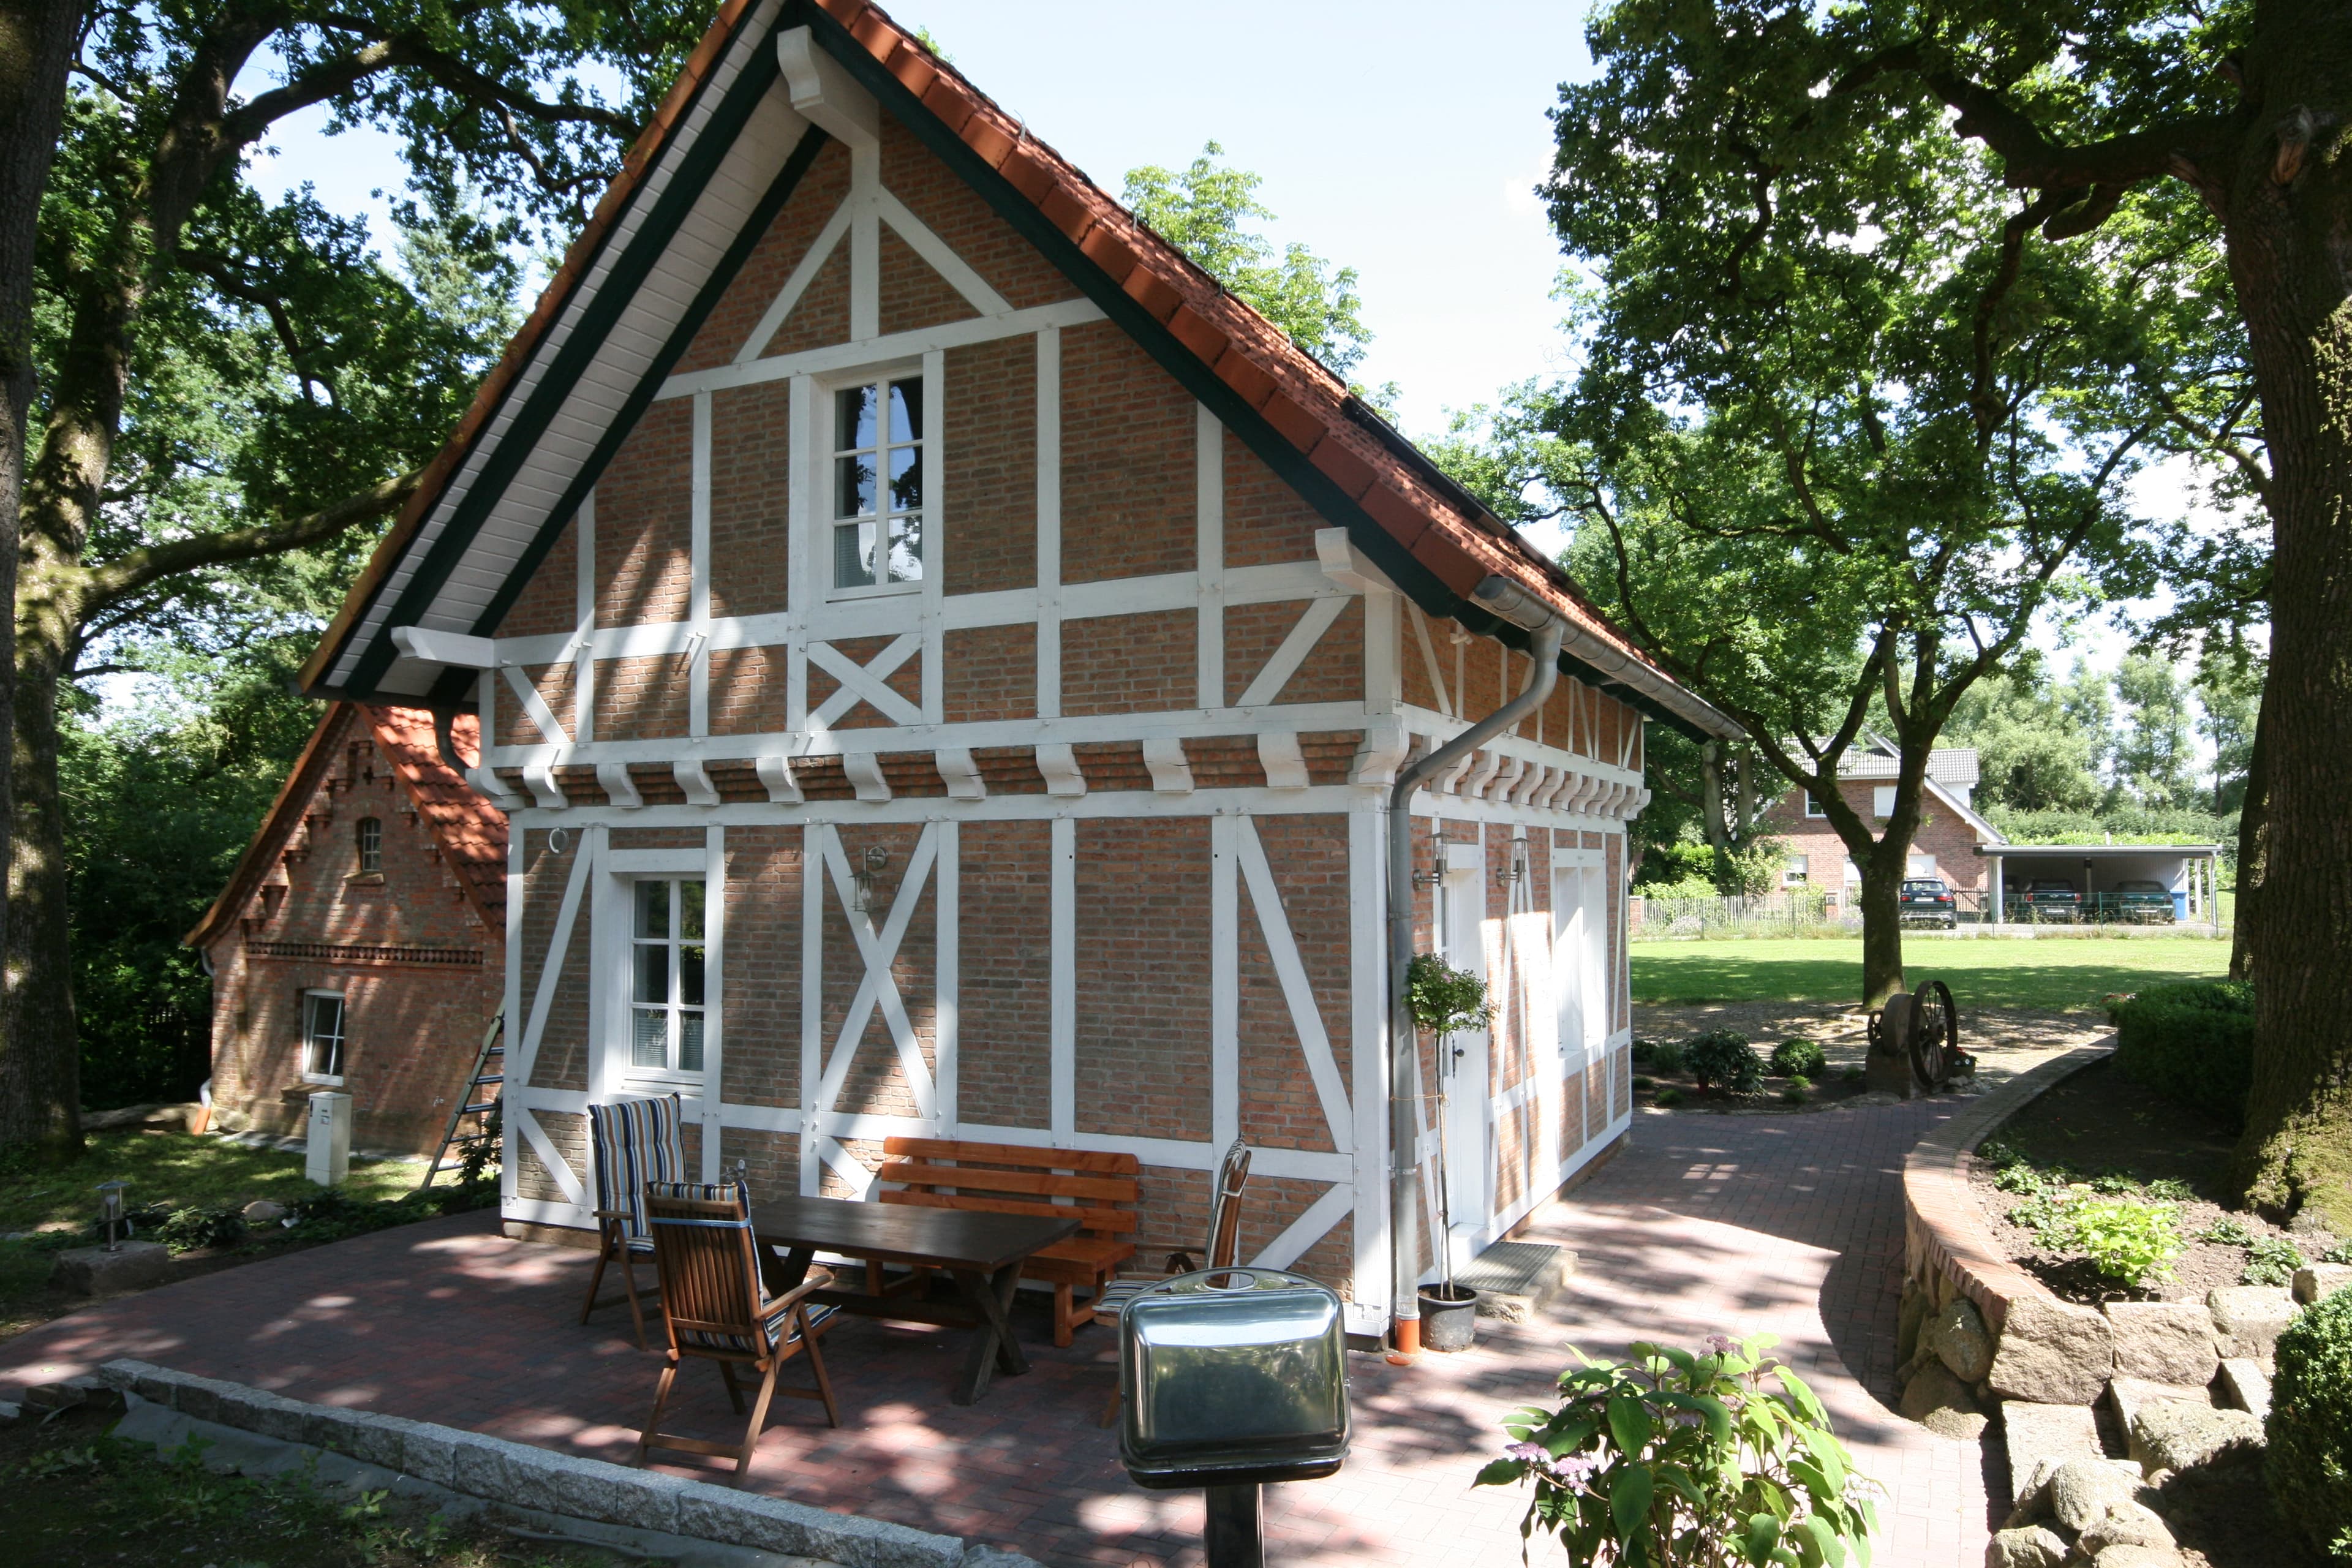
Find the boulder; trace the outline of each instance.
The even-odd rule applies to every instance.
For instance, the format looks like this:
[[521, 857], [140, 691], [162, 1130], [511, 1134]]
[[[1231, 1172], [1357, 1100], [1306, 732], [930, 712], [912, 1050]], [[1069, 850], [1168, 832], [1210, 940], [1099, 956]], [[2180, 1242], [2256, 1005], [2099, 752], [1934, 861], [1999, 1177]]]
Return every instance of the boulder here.
[[2119, 1545], [2155, 1547], [2169, 1550], [2177, 1546], [2171, 1532], [2162, 1519], [2147, 1507], [2136, 1501], [2110, 1510], [2085, 1526], [2078, 1535], [2076, 1545], [2081, 1553], [2095, 1560], [2102, 1551]]
[[2259, 1420], [2266, 1420], [2271, 1406], [2271, 1379], [2259, 1362], [2247, 1358], [2233, 1358], [2221, 1363], [2220, 1373], [2221, 1387], [2231, 1405], [2252, 1414]]
[[2011, 1300], [1988, 1377], [1992, 1390], [2005, 1399], [2055, 1405], [2093, 1405], [2105, 1391], [2114, 1364], [2113, 1330], [2106, 1318], [2096, 1309], [2060, 1301], [2053, 1298], [2029, 1294]]
[[2092, 1568], [2182, 1568], [2185, 1560], [2178, 1551], [2168, 1548], [2129, 1544], [2112, 1545], [2089, 1561]]
[[1963, 1297], [1955, 1297], [1939, 1309], [1927, 1323], [1920, 1341], [1959, 1379], [1973, 1385], [1988, 1377], [1992, 1363], [1994, 1344], [1975, 1305]]
[[1979, 1437], [1989, 1422], [1979, 1407], [1972, 1391], [1938, 1360], [1930, 1360], [1915, 1373], [1905, 1388], [1897, 1411], [1906, 1418], [1916, 1422], [1937, 1435], [1971, 1443]]
[[2264, 1423], [2248, 1412], [2173, 1401], [2158, 1401], [2139, 1411], [2130, 1428], [2130, 1452], [2149, 1475], [2160, 1470], [2181, 1472], [2260, 1458], [2264, 1447]]
[[2115, 1370], [2118, 1375], [2170, 1384], [2203, 1386], [2211, 1381], [2220, 1359], [2214, 1344], [2214, 1324], [2210, 1310], [2199, 1302], [2112, 1302], [2102, 1308], [2113, 1329], [2116, 1356]]
[[72, 1294], [93, 1296], [160, 1285], [170, 1276], [170, 1249], [159, 1243], [125, 1239], [111, 1252], [104, 1245], [63, 1250], [56, 1256], [49, 1281], [52, 1288]]
[[2076, 1534], [2111, 1510], [2135, 1506], [2141, 1478], [2130, 1465], [2102, 1459], [2074, 1459], [2061, 1466], [2050, 1478], [2048, 1489], [2053, 1515], [2063, 1530]]
[[2128, 1434], [2141, 1411], [2159, 1402], [2183, 1402], [2198, 1405], [2210, 1405], [2212, 1402], [2205, 1387], [2169, 1384], [2118, 1376], [2110, 1382], [2107, 1400], [2116, 1413], [2120, 1428]]
[[1909, 1363], [1918, 1351], [1921, 1332], [1934, 1309], [1933, 1293], [1917, 1279], [1906, 1279], [1903, 1285], [1898, 1303], [1897, 1337], [1897, 1365]]
[[2068, 1542], [2054, 1531], [2042, 1525], [2031, 1525], [2021, 1528], [2005, 1529], [1991, 1537], [1985, 1558], [1987, 1568], [2061, 1568], [2068, 1554]]
[[2227, 1358], [2268, 1358], [2273, 1354], [2276, 1340], [2298, 1310], [2290, 1290], [2282, 1287], [2242, 1286], [2216, 1289], [2209, 1293], [2207, 1303], [2213, 1317], [2221, 1356]]
[[2309, 1304], [2352, 1285], [2352, 1265], [2320, 1263], [2305, 1266], [2295, 1273], [2292, 1287], [2293, 1299], [2299, 1303]]
[[2046, 1486], [2050, 1477], [2060, 1466], [2073, 1459], [2098, 1459], [2103, 1457], [2094, 1411], [2088, 1406], [2036, 1405], [2009, 1400], [2000, 1406], [2011, 1481], [2012, 1509], [2023, 1510], [2025, 1517], [2012, 1521], [2021, 1524], [2043, 1516], [2047, 1511]]
[[245, 1205], [241, 1211], [242, 1217], [249, 1223], [259, 1224], [276, 1221], [283, 1217], [287, 1211], [284, 1205], [269, 1199], [257, 1199]]

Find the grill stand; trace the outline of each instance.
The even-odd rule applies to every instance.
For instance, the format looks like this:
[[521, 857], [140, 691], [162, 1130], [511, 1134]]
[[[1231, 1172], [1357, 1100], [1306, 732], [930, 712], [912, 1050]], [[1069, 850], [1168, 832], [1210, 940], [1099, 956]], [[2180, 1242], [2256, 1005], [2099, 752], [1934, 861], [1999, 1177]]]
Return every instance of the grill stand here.
[[1251, 1484], [1213, 1485], [1205, 1488], [1206, 1513], [1204, 1542], [1206, 1568], [1265, 1568], [1262, 1485]]

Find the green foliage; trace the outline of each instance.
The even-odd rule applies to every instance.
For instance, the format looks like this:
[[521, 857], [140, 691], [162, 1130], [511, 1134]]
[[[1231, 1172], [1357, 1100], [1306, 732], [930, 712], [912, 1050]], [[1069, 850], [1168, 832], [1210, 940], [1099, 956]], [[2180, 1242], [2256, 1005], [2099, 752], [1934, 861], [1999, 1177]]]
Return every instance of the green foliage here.
[[2211, 811], [2234, 816], [2243, 806], [2263, 686], [2268, 672], [2267, 659], [2256, 651], [2220, 648], [2209, 644], [2192, 685], [2200, 707], [2199, 729], [2214, 748]]
[[2259, 1238], [2255, 1233], [2235, 1215], [2226, 1215], [2195, 1237], [2199, 1242], [2251, 1248], [2255, 1246]]
[[1121, 200], [1139, 218], [1310, 353], [1344, 378], [1359, 362], [1372, 335], [1361, 321], [1357, 269], [1332, 266], [1296, 241], [1279, 252], [1255, 226], [1276, 216], [1256, 196], [1263, 176], [1219, 163], [1225, 151], [1212, 140], [1192, 163], [1181, 171], [1148, 164], [1127, 171]]
[[2265, 1237], [2252, 1242], [2242, 1275], [2242, 1282], [2249, 1285], [2278, 1287], [2291, 1285], [2296, 1271], [2305, 1266], [2305, 1260], [2294, 1244], [2284, 1237]]
[[1680, 1089], [1674, 1086], [1668, 1086], [1657, 1091], [1653, 1103], [1662, 1108], [1671, 1108], [1684, 1102], [1685, 1097]]
[[1805, 1103], [1809, 1098], [1810, 1081], [1801, 1077], [1791, 1079], [1780, 1091], [1780, 1098], [1785, 1103], [1797, 1106]]
[[1675, 1074], [1684, 1071], [1686, 1065], [1684, 1046], [1675, 1042], [1660, 1042], [1653, 1049], [1651, 1063], [1657, 1072], [1666, 1074]]
[[2331, 1264], [2344, 1265], [2352, 1264], [2352, 1238], [2337, 1242], [2323, 1254], [2321, 1261]]
[[1818, 1043], [1800, 1037], [1791, 1037], [1783, 1040], [1773, 1048], [1769, 1060], [1770, 1071], [1776, 1076], [1818, 1075], [1826, 1066], [1825, 1053]]
[[[2099, 772], [2107, 741], [2104, 689], [2097, 692], [2100, 714], [2095, 725], [2084, 721], [2078, 707], [2033, 670], [2017, 670], [1978, 684], [1962, 697], [1944, 734], [1950, 744], [1972, 746], [1979, 752], [1980, 783], [1973, 803], [1980, 809], [2090, 811], [2099, 805], [2103, 793]], [[2078, 662], [2074, 687], [2101, 679]]]
[[2127, 720], [2116, 749], [2115, 768], [2116, 782], [2142, 805], [2160, 809], [2173, 809], [2197, 804], [2198, 790], [2191, 772], [2193, 758], [2187, 693], [2170, 661], [2141, 650], [2126, 655], [2116, 675], [2117, 695]]
[[2188, 1182], [2176, 1178], [2158, 1178], [2146, 1183], [2142, 1189], [2146, 1196], [2156, 1200], [2179, 1203], [2195, 1201], [2200, 1194]]
[[1421, 953], [1412, 958], [1407, 971], [1409, 1005], [1418, 1026], [1442, 1038], [1454, 1032], [1486, 1026], [1493, 1014], [1484, 980], [1469, 971], [1453, 969], [1436, 953]]
[[249, 1229], [240, 1209], [234, 1207], [201, 1205], [183, 1207], [171, 1211], [148, 1233], [174, 1251], [235, 1247], [244, 1241]]
[[1585, 1364], [1560, 1375], [1559, 1407], [1524, 1406], [1502, 1422], [1513, 1442], [1475, 1478], [1480, 1486], [1533, 1485], [1521, 1526], [1523, 1539], [1541, 1531], [1557, 1538], [1573, 1565], [1804, 1564], [1867, 1560], [1867, 1539], [1877, 1526], [1874, 1504], [1815, 1394], [1793, 1371], [1764, 1356], [1776, 1337], [1761, 1334], [1738, 1342], [1713, 1334], [1701, 1352], [1635, 1342], [1625, 1363]]
[[2062, 1246], [2088, 1257], [2101, 1276], [2134, 1287], [2171, 1276], [2171, 1263], [2184, 1249], [2176, 1210], [2168, 1204], [2147, 1204], [2127, 1199], [2080, 1196], [2063, 1205], [2054, 1228]]
[[1975, 1148], [1975, 1157], [1998, 1170], [2026, 1163], [2027, 1157], [2022, 1151], [1997, 1137], [1985, 1139]]
[[2340, 1563], [2352, 1557], [2352, 1289], [2337, 1291], [2302, 1311], [2282, 1332], [2276, 1345], [2271, 1410], [2266, 1421], [2266, 1476], [2279, 1517], [2299, 1531], [2313, 1548]]
[[1685, 1067], [1701, 1088], [1727, 1088], [1737, 1092], [1752, 1092], [1760, 1086], [1763, 1065], [1745, 1037], [1728, 1029], [1704, 1032], [1684, 1044]]
[[[1713, 853], [1706, 844], [1693, 840], [1644, 844], [1641, 861], [1635, 871], [1632, 891], [1645, 896], [1672, 898], [1710, 896], [1714, 890], [1712, 881]], [[1647, 809], [1636, 822], [1645, 822], [1650, 815]], [[1651, 766], [1657, 767], [1654, 755]]]
[[2117, 1059], [2125, 1074], [2162, 1095], [2188, 1106], [2217, 1112], [2234, 1126], [2242, 1123], [2252, 1081], [2254, 1026], [2252, 986], [2231, 982], [2185, 982], [2147, 987], [2109, 1009], [2117, 1032]]

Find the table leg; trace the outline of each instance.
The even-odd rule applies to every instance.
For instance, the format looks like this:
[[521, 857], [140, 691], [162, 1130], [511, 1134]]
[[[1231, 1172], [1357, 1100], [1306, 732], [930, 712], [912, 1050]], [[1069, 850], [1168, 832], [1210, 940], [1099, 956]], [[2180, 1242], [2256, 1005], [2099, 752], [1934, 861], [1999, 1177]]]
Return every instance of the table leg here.
[[777, 1247], [762, 1244], [758, 1249], [762, 1282], [770, 1297], [781, 1296], [799, 1287], [804, 1280], [814, 1260], [814, 1248], [792, 1248], [786, 1256], [779, 1258]]
[[965, 1406], [977, 1402], [999, 1367], [1011, 1376], [1025, 1373], [1029, 1367], [1010, 1326], [1008, 1310], [1020, 1269], [1016, 1263], [997, 1271], [992, 1278], [973, 1270], [957, 1270], [952, 1274], [963, 1297], [980, 1316], [951, 1400]]

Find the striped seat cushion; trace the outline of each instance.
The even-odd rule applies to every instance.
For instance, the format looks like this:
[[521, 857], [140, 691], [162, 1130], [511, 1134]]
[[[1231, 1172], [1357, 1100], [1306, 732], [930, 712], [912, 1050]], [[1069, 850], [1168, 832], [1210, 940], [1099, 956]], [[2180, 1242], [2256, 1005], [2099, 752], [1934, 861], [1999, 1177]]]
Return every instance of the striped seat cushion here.
[[[754, 1353], [754, 1349], [747, 1336], [695, 1330], [678, 1331], [679, 1343], [699, 1348]], [[792, 1303], [779, 1301], [771, 1305], [761, 1324], [767, 1342], [765, 1349], [772, 1352], [780, 1343], [797, 1343], [802, 1336], [796, 1329], [788, 1330]], [[812, 1332], [839, 1310], [832, 1305], [812, 1305], [807, 1308], [806, 1318]]]
[[597, 1208], [621, 1215], [621, 1235], [634, 1253], [650, 1252], [651, 1243], [641, 1198], [647, 1181], [677, 1182], [686, 1174], [679, 1137], [681, 1116], [680, 1096], [673, 1094], [651, 1099], [624, 1100], [589, 1107]]

